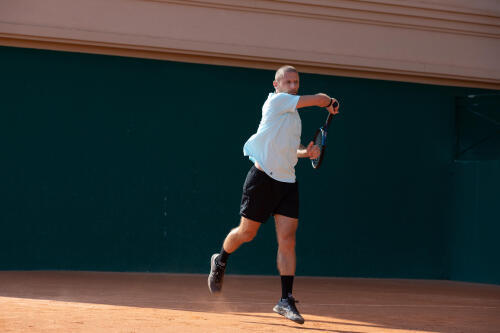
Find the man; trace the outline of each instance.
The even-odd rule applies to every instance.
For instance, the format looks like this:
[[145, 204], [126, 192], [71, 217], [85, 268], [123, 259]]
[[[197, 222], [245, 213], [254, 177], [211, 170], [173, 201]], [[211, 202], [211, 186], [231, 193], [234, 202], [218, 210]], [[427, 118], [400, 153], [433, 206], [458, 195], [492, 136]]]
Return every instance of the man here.
[[244, 146], [244, 154], [254, 163], [245, 180], [240, 210], [241, 219], [238, 227], [231, 230], [224, 241], [220, 254], [214, 254], [211, 258], [211, 270], [208, 279], [209, 291], [214, 294], [221, 291], [225, 269], [229, 255], [245, 242], [249, 242], [255, 237], [260, 226], [273, 214], [278, 241], [277, 265], [281, 277], [282, 297], [272, 310], [295, 322], [302, 324], [304, 320], [295, 306], [295, 300], [292, 295], [293, 282], [296, 264], [295, 245], [295, 236], [298, 225], [299, 202], [298, 187], [295, 175], [295, 166], [299, 157], [313, 159], [319, 157], [320, 149], [311, 142], [306, 148], [300, 144], [301, 122], [297, 109], [312, 106], [326, 107], [331, 114], [338, 114], [338, 104], [335, 99], [323, 94], [301, 96], [297, 95], [299, 87], [299, 74], [293, 66], [283, 66], [277, 70], [273, 84], [276, 92], [270, 93], [262, 109], [262, 118], [256, 133], [250, 137]]

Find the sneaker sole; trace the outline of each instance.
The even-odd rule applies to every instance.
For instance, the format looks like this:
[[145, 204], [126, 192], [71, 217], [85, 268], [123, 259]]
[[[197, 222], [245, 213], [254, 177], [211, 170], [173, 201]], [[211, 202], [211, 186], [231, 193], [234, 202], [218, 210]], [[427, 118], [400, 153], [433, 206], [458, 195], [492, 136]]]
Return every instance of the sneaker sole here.
[[302, 319], [301, 321], [300, 319], [296, 320], [286, 317], [285, 313], [280, 307], [276, 305], [273, 309], [274, 312], [285, 317], [287, 319], [299, 324], [304, 324], [304, 320]]

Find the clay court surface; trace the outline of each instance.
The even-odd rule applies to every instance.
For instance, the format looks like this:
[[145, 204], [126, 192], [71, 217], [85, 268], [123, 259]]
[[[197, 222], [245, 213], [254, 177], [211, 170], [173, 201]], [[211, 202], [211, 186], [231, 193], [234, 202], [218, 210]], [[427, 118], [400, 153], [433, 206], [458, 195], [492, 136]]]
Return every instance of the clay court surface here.
[[295, 324], [272, 312], [280, 293], [279, 277], [247, 276], [226, 275], [223, 295], [216, 297], [210, 296], [207, 289], [205, 275], [128, 273], [37, 271], [33, 272], [8, 272], [0, 272], [0, 332], [220, 332], [463, 332], [500, 332], [500, 286], [442, 281], [328, 278], [316, 278], [296, 277], [294, 294], [300, 302], [298, 306], [306, 321], [304, 325]]

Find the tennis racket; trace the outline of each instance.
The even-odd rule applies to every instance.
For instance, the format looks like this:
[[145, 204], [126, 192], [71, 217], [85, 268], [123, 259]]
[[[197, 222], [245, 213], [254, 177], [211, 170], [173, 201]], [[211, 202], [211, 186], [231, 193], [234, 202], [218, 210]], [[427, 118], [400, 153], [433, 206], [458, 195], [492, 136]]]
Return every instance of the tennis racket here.
[[[329, 113], [325, 124], [316, 131], [313, 141], [313, 144], [318, 146], [320, 149], [320, 155], [315, 159], [311, 159], [312, 167], [317, 170], [321, 165], [324, 157], [326, 145], [326, 141], [328, 128], [333, 117], [333, 114]], [[333, 107], [334, 108], [338, 107], [338, 102], [334, 102]]]

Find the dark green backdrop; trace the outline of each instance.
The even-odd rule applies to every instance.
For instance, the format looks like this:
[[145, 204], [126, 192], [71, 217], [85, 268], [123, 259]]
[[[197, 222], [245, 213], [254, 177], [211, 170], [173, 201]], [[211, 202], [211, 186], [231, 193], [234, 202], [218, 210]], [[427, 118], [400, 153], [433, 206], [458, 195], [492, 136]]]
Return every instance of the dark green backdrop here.
[[[210, 254], [219, 250], [226, 233], [237, 224], [242, 182], [251, 163], [242, 156], [242, 144], [257, 129], [261, 106], [272, 89], [273, 71], [2, 47], [0, 53], [2, 103], [0, 107], [1, 152], [0, 269], [57, 269], [207, 273]], [[497, 160], [486, 164], [455, 164], [455, 99], [479, 90], [305, 74], [301, 76], [301, 94], [325, 92], [339, 98], [343, 110], [330, 127], [328, 155], [320, 172], [314, 171], [306, 160], [299, 161], [297, 172], [301, 190], [301, 219], [298, 234], [298, 275], [312, 275], [448, 279], [500, 283], [498, 241], [500, 167]], [[275, 274], [276, 234], [271, 220], [262, 227], [255, 241], [242, 247], [231, 258], [228, 273], [253, 274]], [[326, 117], [326, 111], [314, 108], [302, 111], [304, 144]], [[470, 203], [480, 202], [485, 208]]]

